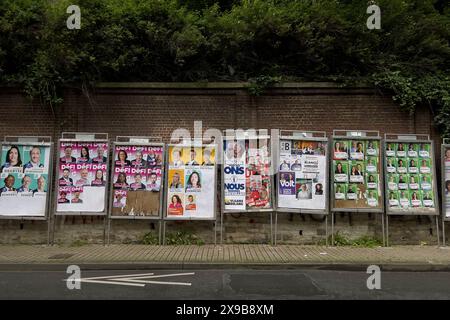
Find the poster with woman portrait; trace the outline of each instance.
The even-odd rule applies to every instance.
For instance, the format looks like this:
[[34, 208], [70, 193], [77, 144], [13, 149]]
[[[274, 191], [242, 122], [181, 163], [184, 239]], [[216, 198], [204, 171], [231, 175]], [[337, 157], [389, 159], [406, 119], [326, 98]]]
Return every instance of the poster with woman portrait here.
[[2, 146], [1, 158], [0, 181], [0, 216], [7, 216], [46, 217], [46, 207], [48, 196], [49, 174], [51, 146], [49, 143], [32, 145], [16, 144], [10, 144], [4, 143]]
[[58, 148], [58, 160], [59, 165], [57, 169], [58, 176], [56, 180], [57, 203], [56, 208], [56, 214], [65, 214], [77, 212], [86, 212], [104, 214], [105, 208], [106, 186], [108, 182], [108, 158], [109, 144], [105, 141], [88, 141], [60, 140]]
[[[279, 145], [279, 163], [281, 168], [284, 164], [286, 170], [278, 172], [278, 207], [285, 209], [301, 209], [322, 210], [326, 210], [326, 204], [328, 185], [326, 178], [327, 164], [327, 149], [328, 145], [326, 141], [320, 141], [289, 139], [281, 139]], [[346, 172], [348, 168], [343, 168], [342, 172]]]
[[111, 216], [118, 216], [143, 217], [159, 217], [161, 210], [162, 180], [164, 165], [164, 148], [163, 144], [135, 144], [115, 142], [113, 148], [112, 193], [112, 201]]
[[[334, 151], [332, 165], [333, 169], [332, 171], [334, 184], [334, 188], [339, 188], [340, 190], [334, 190], [333, 208], [337, 211], [347, 209], [353, 210], [360, 209], [373, 209], [380, 210], [384, 207], [381, 198], [380, 200], [381, 186], [380, 177], [381, 165], [380, 140], [371, 139], [361, 139], [353, 138], [345, 139], [336, 137], [333, 141]], [[392, 172], [396, 172], [396, 162], [391, 163]], [[391, 146], [393, 155], [395, 156], [395, 146]], [[347, 155], [344, 154], [347, 149]]]
[[177, 219], [215, 219], [216, 174], [216, 146], [196, 145], [192, 146], [180, 145], [168, 145], [168, 152], [167, 193], [167, 203], [166, 214], [168, 218]]
[[[386, 197], [390, 197], [393, 191], [398, 191], [397, 198], [392, 200], [388, 198], [388, 213], [399, 214], [417, 213], [434, 214], [436, 211], [434, 197], [434, 169], [433, 160], [431, 152], [431, 143], [421, 143], [404, 141], [386, 141], [385, 160], [386, 168], [385, 166], [387, 180], [385, 193]], [[395, 170], [392, 170], [391, 164], [395, 165]], [[395, 154], [391, 152], [391, 149], [395, 150]]]

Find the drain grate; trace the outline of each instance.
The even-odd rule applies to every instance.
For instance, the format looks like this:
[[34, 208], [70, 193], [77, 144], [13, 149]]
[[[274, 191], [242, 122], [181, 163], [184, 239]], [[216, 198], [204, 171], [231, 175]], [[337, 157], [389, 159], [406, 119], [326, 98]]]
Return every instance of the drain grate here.
[[75, 254], [64, 253], [60, 253], [62, 254], [58, 254], [48, 257], [48, 259], [66, 259], [71, 257]]

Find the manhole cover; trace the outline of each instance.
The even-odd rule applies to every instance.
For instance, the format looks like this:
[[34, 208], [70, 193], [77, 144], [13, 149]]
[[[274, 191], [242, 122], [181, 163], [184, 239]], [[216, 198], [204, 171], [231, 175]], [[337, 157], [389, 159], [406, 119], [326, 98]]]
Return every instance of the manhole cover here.
[[73, 254], [63, 253], [62, 254], [58, 254], [48, 257], [48, 259], [65, 259], [69, 258], [73, 256]]
[[256, 275], [242, 274], [232, 274], [230, 278], [230, 286], [236, 293], [266, 295], [281, 295], [310, 296], [321, 295], [325, 293], [311, 281], [312, 280], [303, 274], [282, 275], [276, 274], [260, 274]]

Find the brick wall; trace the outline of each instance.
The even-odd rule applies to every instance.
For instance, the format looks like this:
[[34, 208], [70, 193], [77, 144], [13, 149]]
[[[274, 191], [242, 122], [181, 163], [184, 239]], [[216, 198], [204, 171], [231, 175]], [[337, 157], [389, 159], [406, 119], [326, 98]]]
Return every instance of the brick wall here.
[[[203, 129], [251, 128], [315, 130], [325, 131], [331, 135], [334, 129], [377, 130], [383, 133], [413, 133], [430, 134], [439, 147], [439, 137], [433, 129], [429, 109], [421, 108], [413, 115], [404, 112], [387, 96], [382, 96], [368, 88], [343, 89], [331, 84], [292, 84], [271, 89], [259, 97], [251, 97], [238, 85], [204, 85], [202, 89], [191, 86], [151, 85], [98, 86], [88, 97], [77, 90], [66, 90], [64, 104], [53, 111], [49, 107], [27, 100], [18, 89], [10, 88], [0, 88], [0, 136], [11, 135], [51, 135], [56, 142], [62, 131], [107, 132], [112, 140], [118, 135], [162, 136], [164, 142], [169, 142], [172, 131], [177, 128], [185, 128], [193, 132], [194, 121], [202, 121]], [[321, 218], [295, 214], [278, 214], [278, 243], [317, 243], [325, 239], [325, 225]], [[268, 242], [270, 233], [269, 214], [254, 214], [225, 215], [224, 220], [224, 240], [228, 242]], [[103, 240], [104, 219], [97, 217], [57, 217], [55, 225], [55, 243], [72, 243], [79, 240], [87, 242], [99, 242]], [[436, 231], [434, 221], [426, 217], [395, 217], [390, 220], [391, 241], [399, 243], [434, 243]], [[47, 222], [33, 221], [1, 220], [0, 225], [0, 243], [45, 243], [47, 238]], [[336, 230], [354, 238], [365, 235], [381, 237], [380, 215], [371, 214], [337, 214], [336, 219]], [[111, 221], [111, 242], [136, 242], [147, 232], [158, 232], [158, 223], [146, 221]], [[213, 223], [208, 222], [168, 222], [167, 231], [187, 230], [196, 234], [206, 242], [214, 241]]]

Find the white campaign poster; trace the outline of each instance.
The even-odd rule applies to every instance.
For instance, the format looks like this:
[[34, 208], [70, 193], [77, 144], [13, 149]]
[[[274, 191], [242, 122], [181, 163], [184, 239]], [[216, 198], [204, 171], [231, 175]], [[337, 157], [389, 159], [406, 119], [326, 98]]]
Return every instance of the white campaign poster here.
[[223, 173], [224, 177], [224, 206], [225, 210], [246, 210], [246, 177], [245, 173], [246, 169], [245, 144], [245, 140], [224, 140], [224, 169]]
[[201, 147], [169, 146], [169, 160], [167, 204], [167, 216], [176, 219], [214, 219], [215, 215], [215, 172], [216, 168], [215, 163], [215, 155], [216, 151], [214, 146]]
[[326, 174], [326, 143], [313, 141], [291, 140], [281, 140], [279, 157], [278, 208], [304, 209], [325, 210], [326, 208], [327, 187]]
[[46, 205], [48, 194], [48, 189], [50, 158], [50, 145], [34, 145], [4, 144], [2, 147], [1, 157], [0, 182], [0, 215], [7, 216], [28, 216], [45, 217], [46, 211]]

